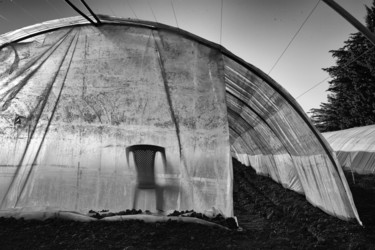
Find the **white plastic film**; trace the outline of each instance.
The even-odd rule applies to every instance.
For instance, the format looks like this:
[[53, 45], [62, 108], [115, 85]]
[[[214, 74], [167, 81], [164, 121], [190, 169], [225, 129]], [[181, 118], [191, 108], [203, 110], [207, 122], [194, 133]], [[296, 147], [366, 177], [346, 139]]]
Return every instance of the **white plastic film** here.
[[350, 171], [353, 171], [360, 174], [375, 174], [375, 145], [374, 140], [375, 128], [374, 124], [369, 126], [359, 127], [338, 131], [322, 133], [327, 140], [335, 152], [340, 163], [343, 167]]
[[[132, 159], [126, 165], [125, 148], [134, 144], [147, 143], [165, 147], [168, 165], [165, 171], [161, 165], [160, 154], [156, 159], [156, 171], [159, 184], [165, 188], [164, 204], [167, 209], [210, 209], [213, 205], [227, 215], [232, 215], [232, 173], [230, 156], [234, 156], [247, 165], [251, 165], [259, 174], [268, 175], [285, 187], [304, 194], [309, 201], [328, 213], [343, 219], [359, 218], [348, 186], [339, 164], [327, 143], [313, 127], [296, 101], [279, 85], [257, 68], [245, 62], [222, 47], [182, 30], [152, 22], [100, 16], [103, 26], [95, 27], [78, 17], [49, 21], [0, 36], [0, 46], [5, 43], [0, 52], [0, 104], [1, 108], [0, 119], [0, 195], [3, 207], [54, 206], [79, 211], [90, 209], [105, 209], [118, 210], [128, 208], [133, 200], [136, 173]], [[155, 195], [151, 192], [143, 192], [139, 198], [140, 208], [151, 208], [155, 203]], [[49, 29], [57, 29], [53, 32], [44, 32]]]
[[[1, 134], [0, 139], [1, 154], [0, 158], [2, 186], [1, 191], [2, 208], [51, 206], [66, 209], [86, 212], [90, 209], [108, 209], [115, 211], [132, 208], [136, 178], [135, 162], [126, 163], [125, 148], [135, 144], [150, 144], [164, 147], [167, 159], [166, 170], [162, 167], [160, 156], [156, 156], [156, 177], [158, 185], [162, 190], [163, 210], [175, 209], [180, 210], [192, 209], [202, 211], [215, 207], [228, 216], [232, 216], [232, 170], [229, 145], [229, 135], [222, 62], [220, 53], [196, 42], [171, 33], [154, 31], [146, 28], [124, 27], [108, 25], [99, 28], [85, 27], [67, 28], [42, 35], [42, 42], [35, 40], [29, 43], [12, 44], [2, 49], [1, 55], [8, 58], [6, 68], [0, 78], [2, 111], [0, 115]], [[156, 198], [152, 190], [139, 192], [137, 208], [154, 210]]]

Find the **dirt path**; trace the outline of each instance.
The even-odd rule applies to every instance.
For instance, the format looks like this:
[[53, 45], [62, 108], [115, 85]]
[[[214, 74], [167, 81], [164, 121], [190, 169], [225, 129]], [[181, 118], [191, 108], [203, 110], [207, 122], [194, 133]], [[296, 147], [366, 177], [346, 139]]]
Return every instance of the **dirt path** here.
[[[325, 249], [330, 248], [354, 248], [358, 247], [369, 248], [375, 247], [375, 231], [373, 225], [373, 219], [375, 216], [372, 206], [375, 202], [370, 200], [375, 197], [375, 193], [371, 186], [374, 187], [375, 180], [373, 179], [364, 185], [366, 190], [371, 190], [366, 193], [360, 190], [362, 197], [358, 198], [358, 203], [360, 214], [368, 216], [361, 216], [367, 226], [364, 228], [358, 225], [355, 221], [351, 222], [342, 221], [326, 214], [319, 209], [312, 206], [307, 202], [303, 196], [289, 190], [283, 189], [280, 185], [265, 177], [256, 175], [252, 169], [245, 167], [234, 159], [235, 179], [235, 190], [234, 194], [235, 208], [235, 214], [237, 214], [241, 225], [248, 231], [257, 231], [256, 234], [262, 233], [268, 237], [266, 248], [279, 245], [288, 248], [296, 248], [300, 249], [317, 248]], [[357, 191], [358, 187], [353, 186], [352, 189]]]

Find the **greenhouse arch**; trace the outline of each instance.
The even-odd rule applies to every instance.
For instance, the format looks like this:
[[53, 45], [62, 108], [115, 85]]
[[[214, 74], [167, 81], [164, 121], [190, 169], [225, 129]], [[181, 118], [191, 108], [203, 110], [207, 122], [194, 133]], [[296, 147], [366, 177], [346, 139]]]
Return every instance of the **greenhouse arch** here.
[[[359, 218], [344, 174], [330, 147], [313, 126], [298, 104], [286, 90], [259, 69], [244, 61], [221, 46], [182, 30], [158, 23], [110, 17], [99, 15], [102, 25], [95, 27], [80, 17], [59, 19], [28, 27], [1, 36], [0, 58], [4, 63], [0, 70], [0, 97], [1, 103], [0, 124], [1, 172], [0, 196], [2, 209], [33, 206], [38, 207], [49, 206], [77, 211], [92, 209], [105, 209], [118, 210], [131, 203], [135, 172], [128, 166], [124, 168], [125, 156], [124, 148], [133, 144], [153, 144], [165, 147], [168, 166], [166, 173], [156, 165], [157, 175], [163, 185], [178, 187], [166, 194], [165, 209], [192, 209], [201, 211], [216, 207], [228, 216], [233, 216], [231, 155], [256, 170], [258, 174], [267, 175], [287, 188], [305, 195], [309, 202], [326, 212], [342, 219]], [[146, 195], [142, 208], [149, 207], [151, 203]]]

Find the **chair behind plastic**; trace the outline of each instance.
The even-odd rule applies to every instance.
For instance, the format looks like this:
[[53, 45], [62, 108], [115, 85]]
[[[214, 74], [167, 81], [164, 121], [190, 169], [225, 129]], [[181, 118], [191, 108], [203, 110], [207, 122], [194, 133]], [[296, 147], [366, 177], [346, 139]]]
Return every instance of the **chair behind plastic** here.
[[155, 168], [154, 166], [156, 153], [160, 151], [163, 162], [165, 168], [166, 167], [166, 163], [165, 148], [160, 146], [143, 144], [139, 144], [137, 145], [133, 145], [126, 148], [126, 154], [128, 166], [129, 166], [129, 155], [131, 151], [133, 153], [134, 161], [137, 172], [137, 176], [138, 182], [137, 187], [141, 189], [152, 189], [156, 187], [155, 178]]

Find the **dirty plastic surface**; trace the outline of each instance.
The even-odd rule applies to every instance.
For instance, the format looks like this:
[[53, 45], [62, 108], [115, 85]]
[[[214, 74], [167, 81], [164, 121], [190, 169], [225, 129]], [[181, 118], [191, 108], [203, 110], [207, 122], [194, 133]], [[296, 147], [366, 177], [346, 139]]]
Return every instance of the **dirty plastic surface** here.
[[[165, 188], [163, 201], [166, 209], [201, 211], [215, 207], [228, 216], [232, 215], [232, 177], [231, 155], [253, 168], [260, 174], [267, 175], [285, 187], [304, 194], [310, 202], [328, 213], [343, 219], [359, 218], [347, 182], [340, 166], [327, 142], [313, 127], [300, 107], [290, 95], [267, 75], [223, 48], [186, 32], [156, 23], [112, 18], [101, 16], [104, 26], [81, 25], [86, 22], [78, 17], [56, 20], [29, 27], [0, 36], [0, 43], [4, 44], [0, 52], [2, 63], [0, 67], [0, 165], [0, 194], [2, 208], [49, 205], [77, 211], [92, 209], [120, 210], [129, 207], [132, 202], [136, 177], [132, 162], [126, 164], [125, 147], [135, 144], [152, 144], [165, 147], [168, 165], [166, 169], [160, 168], [160, 157], [156, 159], [156, 171], [158, 180]], [[145, 191], [139, 199], [140, 209], [152, 209], [155, 204], [155, 194]], [[12, 41], [33, 33], [42, 31], [47, 28], [65, 27], [17, 42]]]

